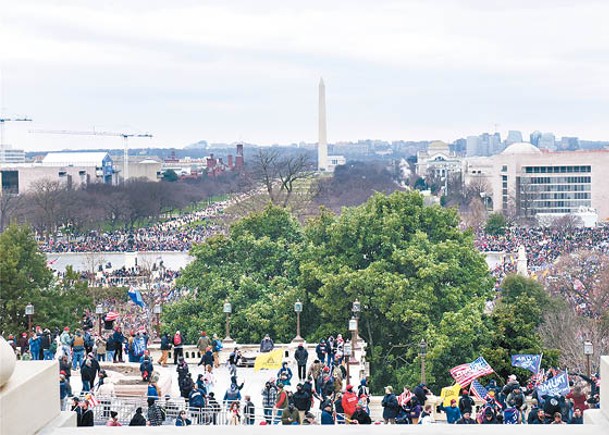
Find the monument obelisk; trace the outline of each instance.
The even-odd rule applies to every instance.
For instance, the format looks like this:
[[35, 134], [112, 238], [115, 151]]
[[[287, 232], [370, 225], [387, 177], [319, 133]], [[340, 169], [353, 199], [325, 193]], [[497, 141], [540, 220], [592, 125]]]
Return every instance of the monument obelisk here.
[[323, 78], [320, 78], [319, 87], [319, 103], [318, 114], [319, 118], [318, 135], [319, 133], [318, 142], [318, 169], [320, 172], [327, 171], [328, 165], [327, 137], [326, 122], [325, 88]]

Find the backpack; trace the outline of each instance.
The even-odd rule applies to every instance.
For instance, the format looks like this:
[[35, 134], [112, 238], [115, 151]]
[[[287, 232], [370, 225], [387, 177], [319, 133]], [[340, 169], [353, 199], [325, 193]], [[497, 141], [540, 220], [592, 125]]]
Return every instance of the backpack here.
[[180, 335], [176, 334], [175, 333], [173, 340], [173, 342], [174, 346], [178, 346], [182, 344], [182, 339]]

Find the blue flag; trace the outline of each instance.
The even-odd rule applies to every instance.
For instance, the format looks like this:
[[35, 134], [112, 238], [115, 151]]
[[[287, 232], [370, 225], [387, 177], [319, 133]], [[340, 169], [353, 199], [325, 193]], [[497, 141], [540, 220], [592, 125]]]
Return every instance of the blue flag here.
[[568, 372], [562, 372], [549, 379], [545, 382], [537, 386], [538, 397], [542, 397], [545, 395], [554, 396], [558, 395], [560, 396], [568, 394], [570, 391], [568, 376]]
[[542, 358], [542, 354], [537, 355], [529, 354], [517, 354], [511, 356], [511, 364], [513, 367], [517, 367], [525, 369], [530, 371], [535, 374], [539, 373]]
[[145, 306], [141, 293], [136, 288], [132, 287], [130, 287], [128, 291], [128, 294], [132, 301], [137, 305], [143, 308]]

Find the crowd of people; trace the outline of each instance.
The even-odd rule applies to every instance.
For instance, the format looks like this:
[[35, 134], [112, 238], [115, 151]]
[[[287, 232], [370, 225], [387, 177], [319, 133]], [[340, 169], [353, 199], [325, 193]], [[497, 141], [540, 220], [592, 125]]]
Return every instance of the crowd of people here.
[[[219, 354], [224, 346], [216, 334], [202, 332], [196, 345], [201, 355], [198, 365], [205, 369], [195, 377], [182, 352], [184, 341], [179, 331], [172, 335], [166, 334], [161, 339], [162, 354], [157, 361], [153, 360], [146, 331], [125, 335], [117, 325], [109, 336], [97, 336], [85, 315], [81, 327], [72, 334], [68, 327], [58, 335], [37, 327], [30, 340], [8, 341], [17, 351], [34, 359], [59, 359], [59, 391], [64, 408], [77, 412], [78, 425], [90, 426], [100, 422], [91, 408], [100, 406], [106, 424], [112, 426], [126, 424], [113, 409], [114, 386], [105, 370], [112, 370], [106, 363], [128, 361], [139, 367], [142, 383], [147, 384], [145, 399], [148, 406], [136, 408], [129, 425], [152, 425], [173, 424], [180, 426], [195, 424], [263, 425], [354, 424], [433, 424], [441, 413], [446, 417], [437, 420], [451, 424], [582, 424], [585, 410], [600, 406], [599, 378], [576, 374], [569, 374], [571, 389], [568, 394], [539, 394], [536, 386], [559, 373], [553, 370], [542, 371], [521, 384], [513, 374], [502, 387], [492, 378], [487, 384], [482, 402], [474, 400], [471, 389], [463, 388], [459, 397], [435, 407], [438, 401], [424, 382], [411, 389], [406, 385], [398, 395], [391, 386], [387, 386], [381, 402], [382, 420], [370, 413], [370, 393], [365, 376], [356, 386], [347, 379], [346, 361], [343, 357], [344, 342], [340, 335], [321, 340], [314, 348], [314, 354], [309, 359], [309, 351], [301, 344], [294, 351], [292, 360], [298, 369], [293, 373], [287, 360], [260, 387], [261, 403], [256, 405], [249, 394], [241, 395], [246, 380], [240, 380], [238, 370], [242, 352], [237, 346], [228, 354], [225, 371], [221, 369]], [[181, 399], [160, 390], [158, 366], [168, 367], [168, 351], [172, 351]], [[223, 392], [217, 392], [218, 376], [230, 376], [230, 386]], [[260, 344], [261, 353], [271, 352], [275, 345], [267, 335]], [[79, 394], [72, 390], [71, 376], [79, 373], [82, 385]]]
[[248, 193], [232, 197], [226, 201], [216, 202], [201, 210], [182, 214], [167, 220], [136, 229], [132, 231], [120, 230], [109, 232], [92, 231], [85, 234], [64, 233], [60, 232], [53, 237], [36, 236], [41, 250], [48, 253], [85, 252], [173, 251], [188, 252], [194, 244], [204, 242], [209, 236], [225, 232], [225, 227], [217, 222], [216, 218], [222, 215], [227, 207], [243, 200], [254, 193]]

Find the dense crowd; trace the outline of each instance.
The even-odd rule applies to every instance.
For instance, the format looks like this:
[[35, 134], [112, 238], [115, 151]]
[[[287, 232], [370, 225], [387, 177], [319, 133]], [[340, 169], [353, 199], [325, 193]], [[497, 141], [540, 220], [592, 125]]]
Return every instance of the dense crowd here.
[[[559, 374], [553, 369], [540, 372], [521, 384], [513, 374], [502, 387], [493, 379], [488, 380], [484, 397], [477, 396], [468, 388], [461, 389], [460, 396], [433, 408], [436, 398], [424, 382], [395, 393], [393, 386], [387, 386], [381, 402], [382, 418], [370, 414], [370, 393], [365, 376], [355, 385], [348, 382], [344, 349], [345, 342], [340, 335], [320, 340], [311, 359], [307, 349], [301, 344], [293, 352], [292, 363], [285, 362], [260, 387], [261, 404], [255, 404], [250, 396], [241, 394], [246, 379], [240, 381], [238, 370], [242, 356], [238, 346], [231, 351], [226, 362], [227, 370], [221, 370], [219, 354], [223, 349], [223, 342], [215, 335], [202, 332], [196, 345], [201, 356], [199, 363], [206, 369], [194, 379], [191, 369], [182, 354], [184, 340], [179, 331], [172, 335], [164, 334], [161, 340], [162, 355], [155, 362], [148, 348], [149, 338], [146, 331], [125, 334], [120, 326], [115, 326], [108, 335], [96, 335], [91, 320], [84, 316], [81, 328], [71, 334], [69, 328], [58, 334], [37, 327], [28, 340], [25, 336], [8, 342], [26, 359], [59, 359], [59, 388], [63, 406], [76, 412], [79, 426], [93, 426], [95, 419], [91, 407], [102, 407], [104, 424], [112, 426], [127, 424], [112, 407], [115, 394], [113, 381], [106, 371], [112, 369], [105, 362], [129, 361], [139, 368], [142, 383], [147, 386], [144, 398], [148, 406], [138, 407], [130, 418], [129, 425], [144, 425], [155, 426], [169, 423], [178, 426], [194, 424], [281, 424], [288, 425], [311, 424], [434, 424], [437, 416], [445, 414], [441, 421], [450, 424], [582, 424], [585, 410], [599, 407], [599, 381], [594, 375], [590, 378], [582, 374], [569, 374], [571, 389], [567, 392], [540, 395], [537, 385]], [[181, 398], [160, 390], [158, 366], [167, 367], [170, 362], [166, 356], [172, 350]], [[217, 376], [230, 376], [230, 386], [223, 392], [217, 392]], [[267, 335], [260, 344], [260, 354], [274, 351], [274, 344]], [[82, 386], [79, 394], [72, 390], [74, 384], [69, 381], [76, 373], [80, 375]], [[296, 366], [293, 372], [289, 365]]]
[[204, 209], [193, 212], [183, 214], [177, 217], [173, 217], [168, 220], [131, 231], [121, 230], [105, 233], [95, 231], [85, 234], [66, 234], [60, 233], [48, 239], [41, 235], [37, 236], [41, 250], [45, 252], [61, 253], [66, 252], [118, 252], [141, 251], [189, 251], [193, 244], [201, 243], [210, 236], [224, 231], [224, 227], [213, 220], [223, 214], [226, 208], [242, 200], [252, 193], [233, 197], [225, 201], [213, 203]]

